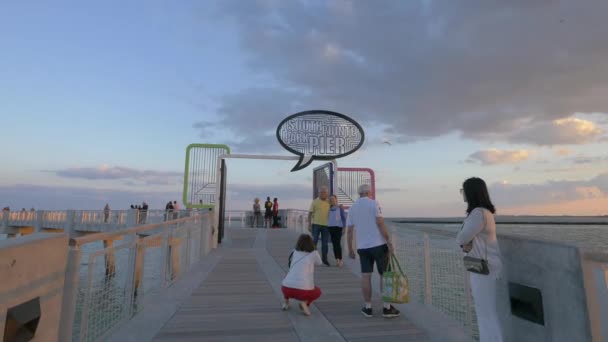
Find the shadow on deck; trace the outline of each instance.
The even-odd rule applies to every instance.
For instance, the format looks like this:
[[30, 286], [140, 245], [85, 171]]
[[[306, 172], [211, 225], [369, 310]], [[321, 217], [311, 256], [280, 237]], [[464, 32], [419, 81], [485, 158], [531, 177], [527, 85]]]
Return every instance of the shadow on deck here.
[[[312, 316], [303, 316], [295, 304], [287, 313], [280, 309], [282, 298], [280, 284], [288, 269], [287, 258], [298, 235], [286, 230], [230, 229], [223, 245], [212, 253], [189, 278], [174, 286], [158, 300], [148, 304], [145, 310], [113, 335], [109, 340], [118, 341], [240, 341], [244, 340], [253, 341], [367, 341], [373, 339], [385, 341], [471, 341], [463, 329], [445, 317], [432, 313], [418, 304], [401, 305], [402, 316], [395, 319], [385, 319], [378, 313], [382, 306], [379, 294], [374, 294], [375, 317], [364, 318], [360, 312], [362, 301], [358, 271], [358, 261], [347, 259], [345, 267], [317, 267], [315, 281], [324, 294], [311, 306]], [[377, 278], [373, 284], [377, 288]]]

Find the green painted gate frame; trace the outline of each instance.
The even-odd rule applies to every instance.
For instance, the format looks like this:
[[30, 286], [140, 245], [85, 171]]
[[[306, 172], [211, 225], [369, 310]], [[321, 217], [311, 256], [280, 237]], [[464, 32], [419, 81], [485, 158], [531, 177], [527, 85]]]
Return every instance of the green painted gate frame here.
[[213, 208], [216, 206], [213, 204], [189, 204], [187, 196], [189, 175], [190, 151], [193, 148], [214, 148], [223, 149], [227, 152], [224, 154], [230, 154], [230, 149], [228, 145], [222, 144], [189, 144], [186, 149], [185, 169], [184, 176], [184, 184], [182, 201], [187, 208], [204, 209]]

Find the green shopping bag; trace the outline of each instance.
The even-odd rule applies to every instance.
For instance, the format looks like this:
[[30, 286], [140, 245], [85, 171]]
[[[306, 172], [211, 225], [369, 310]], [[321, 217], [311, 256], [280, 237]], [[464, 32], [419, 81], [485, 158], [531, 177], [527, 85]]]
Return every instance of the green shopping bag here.
[[400, 304], [409, 302], [409, 282], [407, 277], [402, 270], [397, 259], [393, 254], [391, 256], [387, 270], [383, 274], [383, 301], [390, 303], [398, 303]]

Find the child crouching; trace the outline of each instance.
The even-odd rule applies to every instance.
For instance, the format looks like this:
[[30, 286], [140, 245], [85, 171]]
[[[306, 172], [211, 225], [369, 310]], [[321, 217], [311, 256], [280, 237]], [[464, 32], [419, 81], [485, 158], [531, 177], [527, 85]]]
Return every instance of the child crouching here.
[[314, 285], [314, 273], [315, 265], [322, 265], [322, 261], [319, 254], [316, 250], [314, 242], [311, 236], [307, 234], [302, 234], [298, 239], [295, 249], [290, 257], [289, 267], [290, 268], [288, 273], [282, 282], [282, 290], [285, 301], [283, 305], [283, 310], [289, 309], [289, 299], [294, 299], [300, 301], [300, 307], [304, 314], [308, 316], [310, 315], [309, 305], [321, 296], [321, 290]]

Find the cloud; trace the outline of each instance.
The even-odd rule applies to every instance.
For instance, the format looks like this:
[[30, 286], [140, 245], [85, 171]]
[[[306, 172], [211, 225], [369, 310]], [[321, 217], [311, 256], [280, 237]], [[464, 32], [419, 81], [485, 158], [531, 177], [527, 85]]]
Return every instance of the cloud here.
[[398, 188], [392, 187], [394, 188], [377, 188], [376, 191], [377, 194], [387, 193], [396, 192], [404, 192], [408, 190], [406, 189]]
[[[109, 203], [112, 209], [127, 209], [132, 204], [138, 204], [145, 201], [153, 208], [164, 208], [165, 203], [170, 200], [176, 200], [181, 202], [182, 195], [180, 191], [142, 191], [119, 189], [99, 189], [83, 187], [45, 186], [26, 184], [17, 184], [19, 185], [0, 186], [0, 196], [5, 202], [0, 204], [0, 207], [9, 206], [14, 209], [29, 208], [34, 207], [40, 209], [53, 210], [80, 209], [101, 210], [105, 203]], [[254, 184], [230, 183], [227, 188], [227, 209], [249, 209], [255, 197], [265, 200], [266, 196], [278, 197], [283, 208], [308, 208], [312, 199], [312, 189], [311, 185], [293, 184], [261, 185]]]
[[512, 164], [513, 164], [528, 160], [530, 152], [526, 150], [512, 150], [514, 151], [506, 150], [491, 149], [489, 150], [483, 150], [473, 153], [467, 158], [466, 163], [478, 163], [482, 165]]
[[507, 137], [507, 141], [519, 143], [527, 143], [537, 145], [546, 146], [574, 144], [584, 144], [597, 141], [604, 134], [604, 130], [599, 127], [594, 123], [588, 120], [572, 117], [570, 118], [560, 119], [549, 122], [541, 122], [522, 129]]
[[63, 178], [74, 178], [90, 180], [125, 180], [124, 185], [135, 185], [137, 181], [149, 185], [164, 185], [179, 184], [182, 180], [184, 173], [168, 171], [144, 170], [139, 170], [131, 168], [116, 166], [112, 167], [104, 165], [97, 168], [87, 167], [81, 167], [50, 171]]
[[542, 204], [557, 203], [585, 199], [604, 198], [608, 196], [608, 173], [604, 173], [588, 180], [572, 181], [568, 180], [554, 181], [550, 181], [538, 184], [515, 184], [504, 182], [495, 183], [490, 185], [491, 196], [498, 206], [518, 206], [534, 204]]
[[555, 151], [556, 155], [561, 156], [567, 156], [571, 154], [572, 152], [568, 149], [557, 149], [559, 150]]
[[27, 208], [33, 207], [38, 209], [51, 210], [80, 209], [101, 210], [106, 203], [109, 203], [112, 209], [128, 209], [131, 204], [138, 204], [145, 201], [149, 204], [151, 208], [164, 208], [164, 204], [169, 200], [179, 200], [182, 195], [178, 192], [140, 191], [133, 191], [121, 189], [99, 189], [80, 187], [50, 186], [45, 186], [26, 184], [16, 184], [18, 185], [0, 186], [0, 198], [7, 202], [2, 204], [3, 207], [7, 205], [14, 209]]
[[570, 159], [573, 164], [591, 164], [602, 163], [608, 161], [608, 156], [591, 156], [579, 155]]
[[252, 72], [267, 80], [258, 86], [242, 89], [219, 99], [218, 120], [209, 127], [227, 127], [241, 148], [275, 147], [274, 136], [259, 134], [275, 127], [285, 115], [304, 109], [323, 108], [345, 113], [369, 126], [388, 124], [387, 134], [399, 136], [394, 143], [431, 138], [457, 131], [467, 138], [527, 143], [540, 145], [577, 144], [593, 141], [599, 132], [588, 124], [573, 118], [574, 113], [607, 113], [608, 104], [605, 61], [608, 57], [608, 45], [604, 43], [608, 24], [604, 15], [608, 10], [608, 2], [595, 2], [583, 6], [573, 1], [556, 4], [550, 1], [485, 1], [482, 6], [476, 1], [455, 2], [443, 1], [387, 1], [381, 6], [369, 1], [345, 2], [299, 1], [222, 1], [220, 14], [213, 17], [236, 26], [240, 47]]
[[229, 199], [242, 199], [252, 202], [255, 197], [265, 200], [268, 195], [271, 199], [276, 197], [280, 200], [303, 200], [308, 201], [312, 200], [312, 185], [294, 184], [285, 184], [267, 185], [249, 184], [237, 183], [235, 184], [228, 184]]

